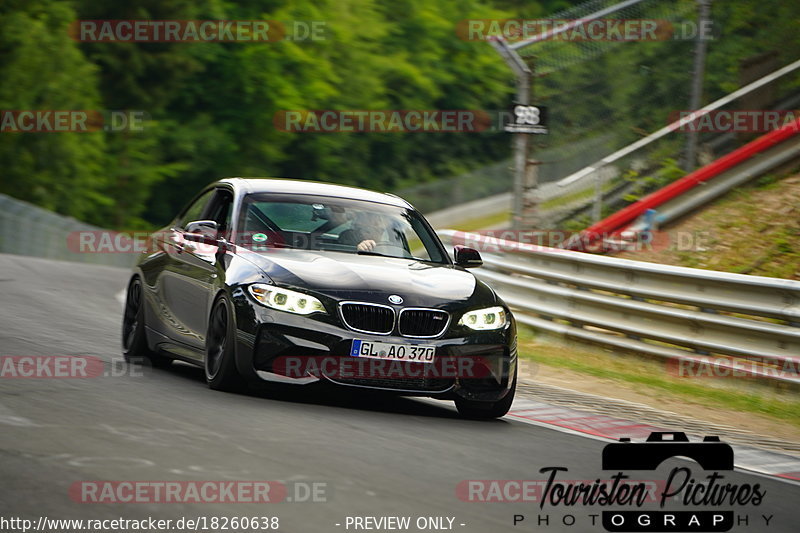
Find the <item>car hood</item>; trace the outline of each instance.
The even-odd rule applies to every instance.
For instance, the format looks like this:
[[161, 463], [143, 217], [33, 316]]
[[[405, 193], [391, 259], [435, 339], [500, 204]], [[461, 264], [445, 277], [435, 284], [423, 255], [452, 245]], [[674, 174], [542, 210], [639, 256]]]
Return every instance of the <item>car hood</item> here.
[[458, 267], [428, 263], [416, 260], [344, 253], [273, 249], [266, 252], [249, 254], [248, 258], [259, 266], [276, 284], [311, 290], [339, 299], [356, 299], [386, 304], [388, 295], [395, 294], [403, 298], [405, 306], [429, 306], [458, 302], [465, 302], [479, 295], [485, 297], [487, 292], [494, 298], [490, 290], [470, 273]]

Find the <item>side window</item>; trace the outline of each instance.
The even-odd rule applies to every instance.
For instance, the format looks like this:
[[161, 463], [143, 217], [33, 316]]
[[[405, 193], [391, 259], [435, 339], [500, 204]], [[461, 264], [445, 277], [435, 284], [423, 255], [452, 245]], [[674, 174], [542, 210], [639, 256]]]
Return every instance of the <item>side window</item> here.
[[216, 221], [220, 229], [220, 233], [228, 237], [231, 226], [232, 207], [233, 197], [229, 191], [223, 190], [217, 190], [206, 216], [207, 219]]
[[178, 223], [178, 228], [185, 228], [186, 224], [193, 221], [200, 220], [206, 207], [215, 191], [213, 189], [206, 192], [199, 197], [185, 210]]

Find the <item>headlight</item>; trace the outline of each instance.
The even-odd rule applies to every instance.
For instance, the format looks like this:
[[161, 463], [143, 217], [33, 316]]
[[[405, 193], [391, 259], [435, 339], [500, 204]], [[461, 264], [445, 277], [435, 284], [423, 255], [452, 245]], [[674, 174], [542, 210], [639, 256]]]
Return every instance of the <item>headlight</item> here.
[[268, 307], [279, 310], [303, 315], [307, 315], [319, 312], [326, 312], [323, 304], [316, 298], [307, 294], [261, 283], [256, 283], [248, 287], [251, 295], [260, 303]]
[[498, 306], [466, 312], [457, 324], [469, 327], [474, 330], [492, 330], [499, 329], [505, 326], [507, 322], [507, 312], [501, 307]]

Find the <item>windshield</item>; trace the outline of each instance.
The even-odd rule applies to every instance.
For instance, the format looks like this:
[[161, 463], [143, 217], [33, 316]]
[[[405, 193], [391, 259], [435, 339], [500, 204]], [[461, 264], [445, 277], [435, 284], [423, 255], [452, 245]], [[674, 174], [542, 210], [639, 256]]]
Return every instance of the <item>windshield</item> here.
[[413, 210], [389, 205], [350, 199], [305, 195], [250, 194], [244, 198], [240, 214], [238, 243], [254, 251], [263, 251], [273, 248], [285, 248], [330, 251], [357, 254], [377, 255], [442, 263], [448, 262], [435, 235], [430, 231], [420, 215]]

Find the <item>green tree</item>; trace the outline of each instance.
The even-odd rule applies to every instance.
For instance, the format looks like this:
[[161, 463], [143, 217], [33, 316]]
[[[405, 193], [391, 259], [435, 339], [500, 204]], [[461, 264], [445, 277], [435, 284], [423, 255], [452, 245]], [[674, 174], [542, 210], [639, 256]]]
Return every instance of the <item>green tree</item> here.
[[[77, 17], [69, 2], [55, 0], [31, 0], [5, 3], [0, 10], [0, 110], [96, 110], [100, 108], [100, 96], [97, 90], [97, 67], [87, 60], [67, 32], [68, 25]], [[97, 210], [112, 205], [114, 201], [107, 193], [109, 178], [106, 169], [105, 145], [103, 133], [40, 133], [0, 132], [0, 191], [37, 204], [64, 214], [95, 222], [105, 222], [96, 216]]]

